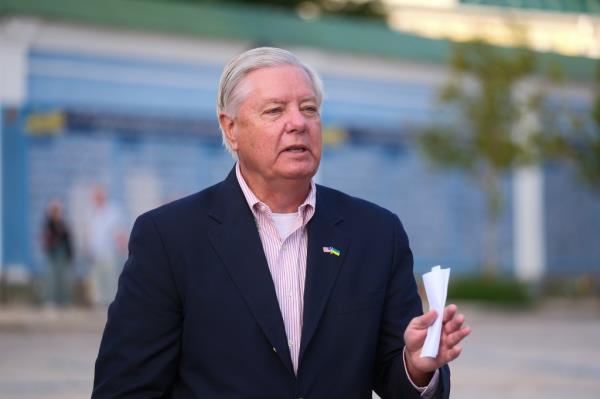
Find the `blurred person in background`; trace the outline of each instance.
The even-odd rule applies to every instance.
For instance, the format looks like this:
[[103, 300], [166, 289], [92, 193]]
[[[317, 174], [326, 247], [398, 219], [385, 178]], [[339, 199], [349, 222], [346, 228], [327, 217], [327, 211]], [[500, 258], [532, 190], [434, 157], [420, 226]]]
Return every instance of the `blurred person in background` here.
[[322, 143], [320, 111], [323, 94], [319, 76], [292, 53], [278, 48], [254, 48], [234, 58], [225, 68], [219, 84], [217, 111], [225, 145], [237, 161], [226, 179], [214, 186], [141, 215], [135, 222], [129, 244], [129, 257], [120, 278], [118, 294], [111, 305], [96, 364], [93, 398], [284, 398], [371, 399], [373, 389], [383, 398], [449, 397], [450, 385], [448, 363], [460, 355], [460, 341], [471, 332], [453, 304], [445, 308], [440, 348], [436, 358], [420, 357], [428, 328], [437, 318], [434, 310], [424, 315], [413, 273], [413, 261], [408, 239], [397, 216], [381, 207], [314, 183], [313, 178], [320, 163]]
[[124, 257], [127, 239], [123, 225], [123, 219], [119, 208], [113, 203], [108, 201], [105, 189], [101, 186], [96, 186], [92, 194], [93, 207], [87, 230], [87, 252], [90, 262], [89, 276], [91, 303], [97, 306], [106, 306], [114, 299], [118, 276], [120, 269], [119, 265]]
[[65, 306], [70, 304], [71, 300], [72, 276], [72, 262], [73, 256], [70, 230], [63, 217], [63, 209], [59, 200], [52, 200], [49, 205], [46, 212], [43, 228], [43, 246], [47, 261], [47, 268], [45, 290], [45, 304], [52, 306]]

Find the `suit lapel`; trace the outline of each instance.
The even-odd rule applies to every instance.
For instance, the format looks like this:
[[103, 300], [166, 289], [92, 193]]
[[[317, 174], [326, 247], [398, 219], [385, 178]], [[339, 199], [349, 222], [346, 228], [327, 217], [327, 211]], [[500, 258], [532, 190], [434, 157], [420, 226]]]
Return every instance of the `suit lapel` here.
[[[336, 209], [323, 195], [323, 191], [318, 189], [315, 213], [308, 226], [308, 242], [307, 265], [304, 299], [303, 327], [300, 351], [299, 365], [301, 364], [302, 358], [316, 330], [329, 298], [330, 294], [340, 270], [349, 247], [349, 239], [338, 226], [342, 220]], [[323, 251], [323, 247], [333, 247], [341, 251], [339, 256]]]
[[232, 279], [240, 291], [248, 307], [277, 354], [289, 371], [293, 374], [293, 370], [283, 320], [277, 299], [275, 290], [254, 218], [250, 210], [236, 179], [234, 169], [223, 183], [210, 214], [217, 223], [209, 232], [210, 241], [222, 260]]

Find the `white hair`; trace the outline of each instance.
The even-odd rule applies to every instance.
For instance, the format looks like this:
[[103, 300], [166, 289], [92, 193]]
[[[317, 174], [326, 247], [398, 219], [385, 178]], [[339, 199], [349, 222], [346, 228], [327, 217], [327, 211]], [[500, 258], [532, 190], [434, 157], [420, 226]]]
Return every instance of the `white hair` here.
[[[217, 97], [217, 104], [216, 109], [218, 119], [222, 113], [232, 118], [235, 116], [242, 101], [248, 93], [241, 93], [240, 84], [249, 73], [255, 70], [265, 68], [288, 65], [295, 66], [305, 71], [310, 81], [316, 96], [317, 106], [321, 107], [324, 94], [323, 85], [321, 79], [314, 69], [301, 61], [292, 53], [283, 49], [271, 47], [259, 47], [247, 51], [235, 57], [225, 66], [219, 82]], [[228, 151], [235, 157], [237, 156], [230, 146], [222, 126], [220, 126], [222, 135], [223, 144]]]

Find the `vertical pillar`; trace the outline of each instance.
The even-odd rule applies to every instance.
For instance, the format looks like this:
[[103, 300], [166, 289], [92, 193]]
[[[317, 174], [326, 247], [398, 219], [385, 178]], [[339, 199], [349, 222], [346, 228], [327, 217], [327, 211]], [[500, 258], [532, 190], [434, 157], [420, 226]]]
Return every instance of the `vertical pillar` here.
[[4, 275], [3, 270], [6, 260], [5, 253], [6, 231], [7, 227], [5, 218], [6, 198], [8, 191], [6, 177], [8, 160], [5, 156], [8, 150], [6, 139], [6, 132], [4, 127], [6, 122], [4, 117], [6, 110], [17, 109], [24, 103], [26, 95], [27, 69], [27, 55], [30, 43], [37, 28], [36, 20], [20, 18], [8, 18], [0, 21], [0, 172], [0, 276]]
[[538, 281], [543, 277], [545, 269], [544, 194], [543, 174], [540, 165], [521, 168], [514, 173], [513, 189], [514, 219], [514, 258], [516, 277], [523, 281], [532, 282]]
[[[513, 175], [513, 241], [515, 274], [518, 279], [522, 281], [535, 283], [541, 280], [545, 272], [545, 239], [544, 216], [544, 180], [542, 166], [535, 164], [517, 169]], [[518, 140], [526, 141], [531, 133], [539, 129], [539, 120], [535, 112], [525, 108], [532, 91], [531, 88], [523, 87], [518, 93], [522, 106], [525, 111], [521, 119], [515, 127], [514, 133]]]

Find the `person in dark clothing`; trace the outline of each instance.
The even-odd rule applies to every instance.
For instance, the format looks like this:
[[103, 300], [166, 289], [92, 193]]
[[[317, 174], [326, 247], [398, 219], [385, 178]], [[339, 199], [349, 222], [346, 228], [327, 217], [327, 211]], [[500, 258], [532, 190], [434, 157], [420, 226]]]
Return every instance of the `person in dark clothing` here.
[[45, 303], [61, 306], [69, 305], [71, 300], [71, 267], [73, 255], [70, 230], [63, 218], [63, 212], [61, 203], [57, 200], [53, 200], [48, 207], [44, 223], [43, 234], [43, 241], [45, 253], [47, 257], [47, 272], [45, 298]]

